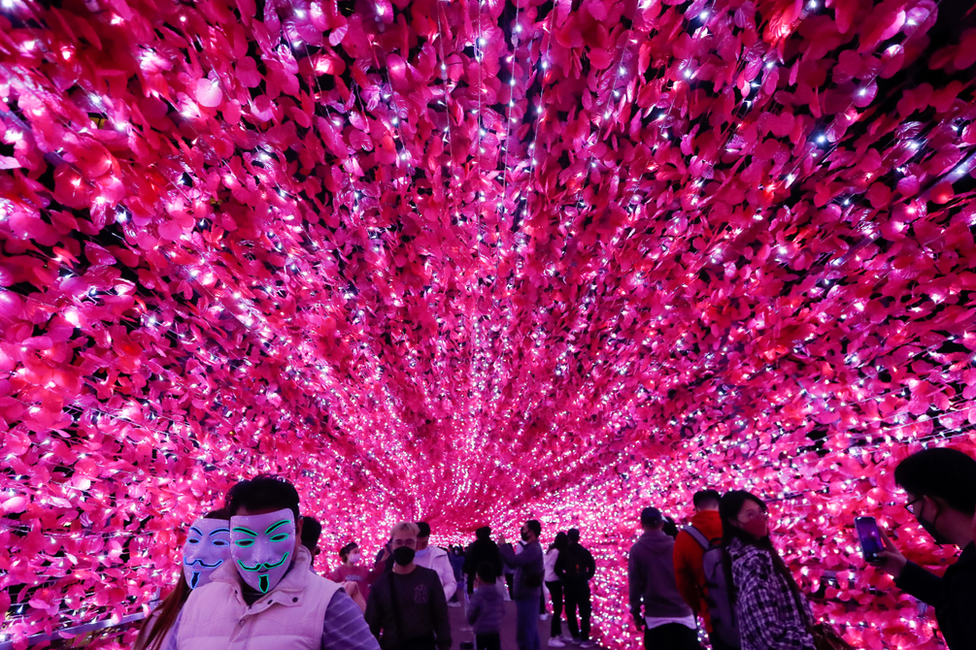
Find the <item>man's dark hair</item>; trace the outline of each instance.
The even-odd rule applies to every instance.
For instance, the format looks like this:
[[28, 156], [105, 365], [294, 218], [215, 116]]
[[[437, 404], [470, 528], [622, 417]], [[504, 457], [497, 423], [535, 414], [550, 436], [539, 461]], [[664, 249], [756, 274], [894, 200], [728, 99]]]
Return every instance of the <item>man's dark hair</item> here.
[[575, 528], [570, 528], [567, 532], [567, 537], [570, 542], [578, 542], [580, 538], [580, 531]]
[[476, 569], [477, 576], [481, 579], [483, 583], [490, 584], [495, 582], [497, 578], [495, 568], [491, 562], [484, 561], [479, 563]]
[[427, 522], [415, 522], [419, 529], [418, 536], [425, 538], [430, 536], [431, 532], [431, 528]]
[[665, 534], [675, 539], [679, 531], [679, 530], [675, 521], [670, 517], [664, 517], [664, 523], [662, 529]]
[[477, 529], [475, 533], [477, 539], [484, 539], [486, 540], [490, 538], [491, 530], [489, 526], [484, 526]]
[[648, 506], [641, 511], [640, 520], [642, 526], [658, 526], [662, 524], [664, 520], [664, 518], [660, 510], [654, 507]]
[[539, 537], [541, 534], [541, 523], [537, 520], [531, 519], [526, 522], [526, 526], [535, 533], [536, 537]]
[[277, 509], [290, 509], [294, 514], [296, 524], [300, 520], [299, 505], [299, 496], [297, 491], [291, 483], [277, 476], [265, 475], [259, 475], [253, 479], [242, 481], [232, 487], [228, 494], [228, 509], [231, 516], [235, 516], [241, 508], [245, 508], [250, 511], [272, 508]]
[[931, 448], [916, 453], [903, 460], [895, 469], [895, 482], [904, 489], [916, 497], [928, 496], [941, 498], [953, 509], [965, 514], [973, 514], [976, 510], [976, 460], [961, 451], [949, 448]]
[[696, 509], [708, 506], [713, 507], [717, 509], [719, 505], [721, 497], [717, 491], [712, 489], [705, 489], [695, 493], [693, 497], [693, 503]]
[[301, 543], [314, 555], [321, 533], [322, 528], [320, 523], [312, 517], [307, 515], [302, 517], [303, 521], [301, 535]]

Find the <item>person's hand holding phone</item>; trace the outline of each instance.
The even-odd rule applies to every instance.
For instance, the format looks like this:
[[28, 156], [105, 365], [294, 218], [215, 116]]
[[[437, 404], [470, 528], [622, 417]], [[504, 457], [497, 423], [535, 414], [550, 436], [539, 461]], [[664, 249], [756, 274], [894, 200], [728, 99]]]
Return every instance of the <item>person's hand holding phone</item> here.
[[878, 560], [872, 564], [882, 569], [894, 577], [898, 579], [908, 562], [905, 557], [891, 541], [883, 531], [879, 529], [884, 546], [884, 550], [878, 553]]

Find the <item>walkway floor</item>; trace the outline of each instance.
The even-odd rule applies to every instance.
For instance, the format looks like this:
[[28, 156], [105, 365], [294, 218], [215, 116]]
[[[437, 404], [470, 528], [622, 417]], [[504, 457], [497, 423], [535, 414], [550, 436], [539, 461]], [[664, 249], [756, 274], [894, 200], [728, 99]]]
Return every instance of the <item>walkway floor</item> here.
[[[449, 607], [453, 642], [453, 650], [459, 650], [462, 642], [474, 642], [474, 635], [465, 619], [463, 607]], [[509, 601], [504, 603], [505, 607], [505, 614], [502, 625], [501, 636], [501, 650], [517, 650], [516, 639], [516, 613], [514, 603]], [[546, 650], [550, 636], [551, 614], [546, 620], [538, 622], [541, 648]], [[579, 650], [580, 646], [567, 643], [565, 650]], [[563, 620], [563, 630], [566, 630], [565, 620]], [[599, 646], [592, 650], [600, 650]]]

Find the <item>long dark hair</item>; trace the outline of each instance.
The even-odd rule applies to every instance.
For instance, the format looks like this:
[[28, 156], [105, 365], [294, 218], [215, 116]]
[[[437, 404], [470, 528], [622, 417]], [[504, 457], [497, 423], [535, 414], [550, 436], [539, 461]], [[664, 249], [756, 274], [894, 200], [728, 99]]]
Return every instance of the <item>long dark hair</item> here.
[[[135, 650], [159, 650], [168, 632], [175, 622], [178, 615], [192, 590], [186, 582], [181, 559], [181, 569], [179, 578], [175, 586], [165, 599], [157, 607], [153, 613], [159, 613], [154, 622], [152, 614], [144, 620], [141, 629], [134, 646]], [[229, 512], [225, 507], [203, 515], [208, 519], [229, 519]]]
[[[760, 507], [763, 512], [769, 512], [766, 503], [758, 497], [748, 492], [740, 490], [734, 490], [727, 493], [720, 499], [719, 512], [723, 528], [723, 546], [727, 549], [734, 538], [744, 544], [754, 546], [766, 551], [770, 554], [775, 570], [786, 580], [795, 599], [799, 602], [800, 598], [799, 588], [791, 572], [774, 546], [767, 530], [767, 536], [758, 539], [741, 529], [738, 525], [738, 516], [747, 501], [751, 501]], [[738, 591], [732, 577], [731, 560], [726, 551], [723, 563], [727, 582], [734, 593]]]
[[553, 542], [549, 547], [548, 551], [555, 549], [561, 552], [567, 547], [568, 543], [568, 538], [565, 532], [558, 532]]

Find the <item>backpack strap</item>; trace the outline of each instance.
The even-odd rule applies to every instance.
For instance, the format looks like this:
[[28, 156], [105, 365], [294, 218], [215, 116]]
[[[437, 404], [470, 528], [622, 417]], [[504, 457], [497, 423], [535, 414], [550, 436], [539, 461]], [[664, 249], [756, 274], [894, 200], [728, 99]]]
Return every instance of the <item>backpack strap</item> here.
[[688, 525], [681, 530], [688, 533], [704, 550], [708, 550], [711, 546], [710, 541], [706, 538], [704, 534], [692, 525]]

